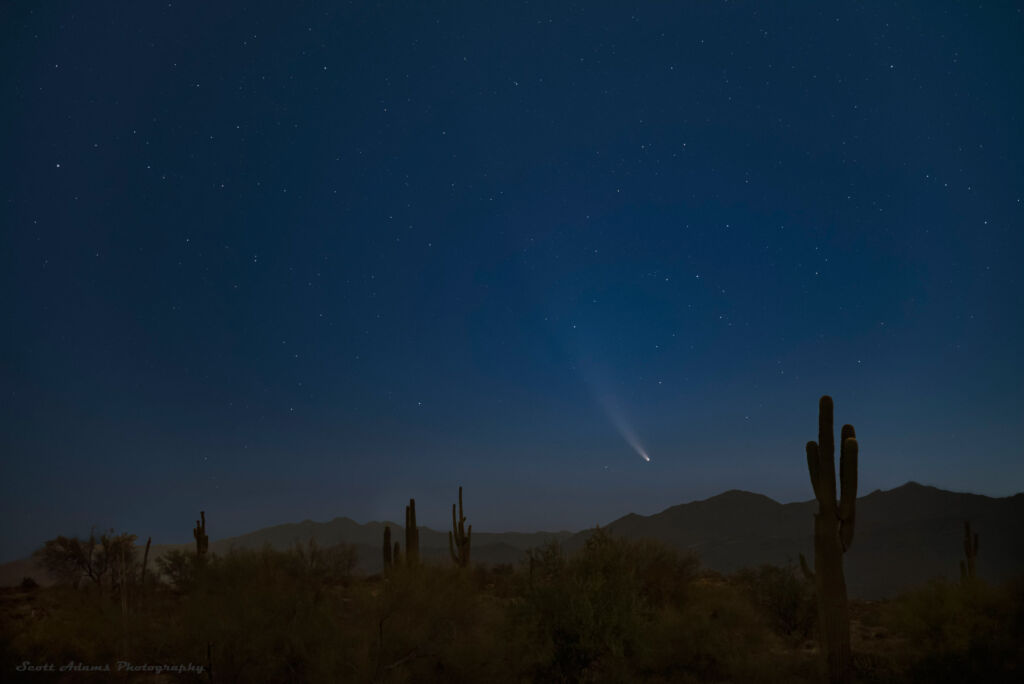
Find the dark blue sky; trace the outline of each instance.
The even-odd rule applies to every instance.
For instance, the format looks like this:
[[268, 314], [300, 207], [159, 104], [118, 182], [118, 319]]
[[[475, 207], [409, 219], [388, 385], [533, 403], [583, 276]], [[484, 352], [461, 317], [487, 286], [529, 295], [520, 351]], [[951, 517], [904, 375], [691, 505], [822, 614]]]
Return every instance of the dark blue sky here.
[[[110, 526], [164, 542], [186, 542], [199, 509], [206, 509], [214, 538], [304, 518], [401, 519], [407, 498], [417, 497], [420, 523], [444, 529], [460, 483], [471, 522], [480, 530], [576, 529], [741, 487], [786, 501], [812, 498], [802, 445], [816, 435], [817, 398], [834, 395], [837, 423], [854, 422], [861, 444], [860, 493], [911, 481], [1003, 497], [1024, 489], [1022, 382], [1024, 204], [1024, 18], [1017, 3], [927, 2], [820, 8], [820, 3], [446, 3], [38, 3], [25, 0], [0, 8], [0, 215], [4, 333], [0, 338], [3, 560], [24, 555], [51, 536]], [[644, 462], [619, 431], [632, 432], [653, 460]]]

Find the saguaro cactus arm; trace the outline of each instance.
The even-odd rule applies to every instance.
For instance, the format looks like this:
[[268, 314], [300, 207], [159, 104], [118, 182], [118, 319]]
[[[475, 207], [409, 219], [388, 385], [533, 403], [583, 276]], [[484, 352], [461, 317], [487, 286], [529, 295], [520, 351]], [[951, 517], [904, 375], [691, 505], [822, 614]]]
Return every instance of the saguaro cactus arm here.
[[856, 440], [854, 426], [846, 424], [841, 430], [840, 467], [840, 475], [841, 495], [839, 505], [839, 523], [840, 541], [844, 552], [850, 548], [854, 535], [857, 482], [857, 472], [858, 444]]
[[816, 500], [821, 501], [824, 497], [819, 491], [819, 483], [821, 479], [820, 472], [818, 450], [817, 442], [809, 441], [806, 445], [806, 451], [808, 468], [812, 485]]

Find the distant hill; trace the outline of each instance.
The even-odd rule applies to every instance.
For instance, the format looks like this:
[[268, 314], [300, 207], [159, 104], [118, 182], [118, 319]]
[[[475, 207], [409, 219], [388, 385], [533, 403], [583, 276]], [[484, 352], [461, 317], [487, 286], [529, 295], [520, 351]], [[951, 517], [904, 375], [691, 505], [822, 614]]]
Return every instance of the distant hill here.
[[[959, 578], [959, 561], [963, 556], [963, 520], [971, 520], [972, 530], [980, 534], [978, 572], [984, 579], [999, 582], [1024, 572], [1024, 493], [1002, 498], [951, 492], [911, 482], [889, 491], [877, 490], [857, 500], [855, 537], [843, 560], [850, 595], [862, 598], [882, 598], [935, 577]], [[628, 515], [609, 524], [606, 529], [615, 535], [633, 539], [651, 538], [681, 549], [696, 552], [705, 566], [726, 573], [748, 565], [797, 563], [800, 552], [813, 564], [813, 516], [817, 509], [816, 501], [782, 504], [760, 494], [732, 490], [709, 499], [678, 505], [651, 516]], [[584, 530], [564, 544], [567, 550], [578, 549], [592, 532]]]
[[[274, 548], [285, 549], [312, 539], [321, 546], [345, 543], [372, 547], [377, 556], [381, 555], [384, 526], [390, 526], [393, 541], [399, 541], [404, 549], [404, 526], [389, 521], [360, 524], [345, 516], [323, 523], [308, 521], [274, 526], [243, 535], [211, 542], [211, 551], [221, 553], [233, 548], [259, 549], [268, 543]], [[472, 531], [473, 551], [494, 547], [509, 547], [520, 552], [530, 548], [542, 545], [550, 540], [563, 541], [573, 536], [573, 532], [491, 533]], [[448, 530], [438, 532], [426, 527], [420, 527], [420, 549], [443, 549], [448, 558]]]
[[[873, 492], [858, 499], [855, 539], [844, 561], [850, 594], [862, 598], [883, 598], [938, 576], [957, 579], [962, 552], [962, 524], [966, 518], [980, 537], [978, 572], [986, 580], [999, 581], [1024, 573], [1024, 493], [1002, 499], [947, 491], [911, 482], [892, 490]], [[683, 551], [696, 552], [705, 567], [727, 573], [748, 565], [796, 563], [800, 552], [813, 559], [813, 516], [817, 506], [815, 501], [781, 504], [761, 494], [732, 490], [708, 499], [674, 506], [651, 516], [629, 514], [604, 527], [614, 535], [632, 539], [656, 539]], [[372, 573], [380, 571], [383, 528], [390, 524], [393, 539], [404, 544], [404, 527], [390, 522], [359, 523], [344, 517], [325, 522], [306, 521], [269, 527], [240, 536], [211, 541], [210, 550], [221, 555], [233, 548], [258, 549], [268, 544], [274, 549], [286, 549], [311, 539], [323, 547], [345, 542], [356, 546], [361, 570]], [[482, 563], [516, 563], [524, 558], [526, 550], [556, 540], [568, 551], [579, 550], [592, 532], [485, 533], [473, 530], [473, 559]], [[420, 536], [421, 554], [427, 562], [448, 562], [448, 533], [421, 527]], [[0, 586], [16, 585], [26, 574], [45, 582], [44, 575], [27, 559], [0, 565]], [[156, 545], [150, 554], [154, 558], [173, 548], [191, 548], [191, 545]]]

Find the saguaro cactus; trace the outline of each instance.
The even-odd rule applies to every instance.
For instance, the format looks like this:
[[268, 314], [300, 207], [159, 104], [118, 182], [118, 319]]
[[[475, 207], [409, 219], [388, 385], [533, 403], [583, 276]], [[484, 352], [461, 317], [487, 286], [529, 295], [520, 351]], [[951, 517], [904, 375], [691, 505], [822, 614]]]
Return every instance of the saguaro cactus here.
[[452, 504], [452, 518], [453, 530], [449, 532], [449, 544], [451, 556], [456, 565], [463, 568], [468, 567], [470, 560], [470, 549], [472, 525], [466, 530], [465, 525], [466, 519], [463, 513], [462, 489], [460, 485], [458, 496], [458, 520], [456, 516], [456, 505]]
[[209, 540], [206, 531], [205, 512], [201, 510], [201, 520], [197, 520], [193, 533], [196, 541], [197, 554], [197, 558], [203, 560], [208, 550]]
[[969, 521], [964, 521], [964, 542], [963, 542], [966, 559], [966, 561], [960, 561], [961, 582], [964, 582], [975, 579], [976, 567], [976, 558], [978, 550], [978, 533], [974, 534], [972, 540], [971, 530]]
[[822, 396], [819, 405], [819, 427], [818, 442], [808, 442], [806, 446], [808, 469], [819, 508], [815, 518], [815, 579], [819, 612], [819, 626], [830, 684], [849, 684], [852, 680], [852, 667], [847, 592], [842, 564], [842, 555], [849, 549], [853, 539], [856, 501], [858, 445], [853, 425], [843, 425], [840, 437], [840, 498], [837, 504], [834, 456], [833, 405], [831, 397]]
[[386, 571], [392, 567], [392, 557], [391, 534], [390, 526], [385, 526], [383, 534], [383, 545], [382, 549], [383, 563], [383, 570]]
[[416, 522], [415, 499], [410, 499], [410, 504], [406, 508], [406, 523], [405, 527], [406, 547], [406, 561], [407, 565], [412, 566], [417, 565], [419, 560], [419, 536]]

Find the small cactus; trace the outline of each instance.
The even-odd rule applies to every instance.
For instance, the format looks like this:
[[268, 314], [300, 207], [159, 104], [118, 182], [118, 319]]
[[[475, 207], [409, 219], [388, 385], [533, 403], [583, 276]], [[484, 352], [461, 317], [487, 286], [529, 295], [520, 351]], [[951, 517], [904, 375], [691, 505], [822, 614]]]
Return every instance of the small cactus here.
[[201, 520], [196, 521], [196, 526], [193, 532], [196, 542], [197, 558], [203, 560], [208, 550], [209, 543], [209, 539], [206, 531], [205, 512], [201, 510]]
[[405, 527], [406, 545], [406, 561], [407, 565], [412, 566], [417, 565], [419, 561], [419, 535], [416, 520], [415, 499], [410, 499], [409, 506], [406, 507], [406, 523]]
[[391, 533], [390, 526], [385, 526], [383, 534], [383, 546], [382, 550], [383, 560], [383, 570], [386, 571], [392, 567], [393, 556], [392, 558]]
[[463, 513], [462, 489], [460, 485], [458, 496], [458, 518], [456, 518], [456, 505], [452, 504], [452, 521], [453, 529], [448, 536], [451, 557], [458, 567], [463, 568], [468, 567], [470, 560], [470, 549], [472, 525], [466, 530], [465, 525], [466, 519]]

